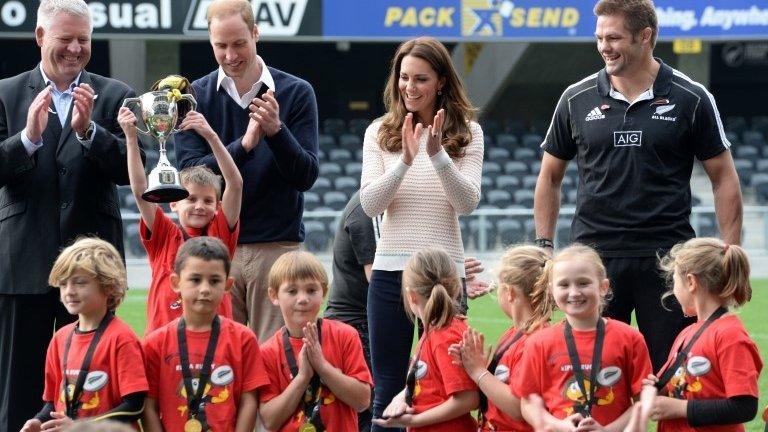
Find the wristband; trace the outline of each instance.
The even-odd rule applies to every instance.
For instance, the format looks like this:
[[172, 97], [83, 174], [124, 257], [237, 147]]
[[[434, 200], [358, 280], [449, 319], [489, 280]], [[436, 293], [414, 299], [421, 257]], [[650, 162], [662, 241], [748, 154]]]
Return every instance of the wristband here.
[[539, 247], [544, 248], [550, 248], [554, 249], [554, 244], [552, 240], [547, 238], [540, 238], [542, 237], [534, 239], [534, 244]]
[[485, 371], [479, 375], [477, 379], [475, 380], [476, 384], [480, 385], [479, 384], [480, 380], [485, 376], [491, 373], [487, 370]]

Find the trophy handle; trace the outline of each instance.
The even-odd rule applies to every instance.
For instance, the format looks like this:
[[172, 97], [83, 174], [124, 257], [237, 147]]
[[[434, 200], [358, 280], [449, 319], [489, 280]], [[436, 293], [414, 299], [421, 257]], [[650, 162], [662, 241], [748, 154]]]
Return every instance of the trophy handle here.
[[[133, 110], [131, 104], [138, 104], [139, 108], [141, 105], [141, 99], [137, 97], [132, 97], [134, 98], [127, 98], [123, 101], [122, 106]], [[149, 131], [141, 129], [137, 123], [136, 127], [139, 132], [145, 135], [150, 135]]]
[[[181, 96], [181, 100], [185, 100], [186, 102], [190, 104], [191, 110], [192, 111], [196, 111], [197, 105], [196, 99], [190, 94], [182, 94]], [[172, 133], [176, 133], [182, 131], [179, 129], [173, 129]], [[177, 106], [178, 104], [179, 100], [178, 102], [177, 100]]]

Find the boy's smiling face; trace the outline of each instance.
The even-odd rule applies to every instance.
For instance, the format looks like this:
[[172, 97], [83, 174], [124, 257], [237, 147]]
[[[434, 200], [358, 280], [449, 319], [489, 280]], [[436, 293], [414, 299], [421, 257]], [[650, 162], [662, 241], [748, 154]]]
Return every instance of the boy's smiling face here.
[[206, 260], [191, 255], [186, 260], [180, 274], [172, 273], [171, 278], [173, 290], [181, 295], [184, 314], [192, 313], [202, 315], [215, 314], [221, 302], [225, 292], [229, 290], [234, 280], [227, 276], [224, 263], [219, 259]]
[[179, 222], [183, 227], [188, 228], [203, 229], [210, 223], [214, 216], [217, 208], [218, 202], [216, 191], [214, 187], [192, 183], [188, 183], [183, 185], [189, 193], [188, 197], [182, 200], [170, 203], [171, 209], [178, 214]]
[[102, 314], [107, 310], [108, 298], [96, 278], [87, 272], [81, 269], [77, 269], [65, 280], [60, 284], [60, 297], [61, 301], [69, 313], [73, 315], [84, 315], [88, 316]]
[[303, 328], [306, 323], [315, 321], [322, 305], [324, 298], [324, 291], [321, 283], [314, 279], [303, 279], [294, 281], [283, 281], [276, 292], [271, 287], [269, 290], [269, 295], [273, 304], [279, 307], [286, 323], [290, 330], [295, 330]]

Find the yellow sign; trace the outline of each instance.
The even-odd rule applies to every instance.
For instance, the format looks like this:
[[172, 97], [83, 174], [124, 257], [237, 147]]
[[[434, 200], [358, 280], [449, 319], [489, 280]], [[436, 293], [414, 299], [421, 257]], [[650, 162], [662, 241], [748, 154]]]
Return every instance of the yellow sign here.
[[676, 54], [700, 54], [702, 51], [702, 39], [675, 39], [673, 42], [673, 52]]

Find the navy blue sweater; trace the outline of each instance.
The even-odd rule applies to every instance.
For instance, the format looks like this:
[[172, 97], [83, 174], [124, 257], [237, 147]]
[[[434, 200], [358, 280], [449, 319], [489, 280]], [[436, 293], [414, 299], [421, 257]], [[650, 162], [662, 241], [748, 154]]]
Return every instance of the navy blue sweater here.
[[[269, 70], [275, 82], [275, 96], [279, 105], [279, 114], [282, 124], [281, 130], [274, 137], [266, 137], [249, 153], [242, 148], [241, 140], [247, 128], [249, 111], [240, 107], [223, 89], [216, 90], [218, 70], [192, 83], [194, 94], [198, 104], [198, 110], [206, 119], [228, 149], [240, 171], [244, 182], [239, 244], [280, 241], [304, 241], [304, 227], [302, 222], [303, 204], [303, 192], [311, 188], [318, 175], [318, 113], [314, 91], [309, 83], [294, 76], [270, 67]], [[175, 138], [177, 157], [181, 168], [204, 164], [219, 173], [219, 168], [206, 141], [194, 132], [180, 132]]]

